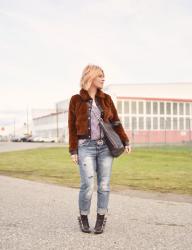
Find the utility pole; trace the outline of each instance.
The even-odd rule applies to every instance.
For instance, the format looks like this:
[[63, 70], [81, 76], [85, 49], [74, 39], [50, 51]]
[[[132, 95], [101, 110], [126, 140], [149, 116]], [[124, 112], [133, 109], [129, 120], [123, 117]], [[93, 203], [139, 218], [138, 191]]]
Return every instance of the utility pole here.
[[13, 135], [15, 138], [15, 119], [14, 117], [13, 126]]
[[59, 135], [58, 124], [58, 105], [56, 102], [56, 129], [57, 143], [59, 139]]
[[27, 125], [26, 123], [27, 127], [27, 135], [29, 135], [29, 127], [28, 114], [28, 105], [27, 108]]

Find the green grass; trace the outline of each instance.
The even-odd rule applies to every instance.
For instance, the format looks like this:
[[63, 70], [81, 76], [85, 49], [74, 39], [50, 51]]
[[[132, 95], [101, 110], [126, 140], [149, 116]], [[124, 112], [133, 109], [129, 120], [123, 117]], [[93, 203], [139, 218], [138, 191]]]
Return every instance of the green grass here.
[[135, 148], [133, 152], [127, 157], [123, 157], [115, 162], [113, 172], [112, 181], [113, 185], [128, 186], [136, 189], [149, 190], [154, 190], [162, 192], [170, 192], [192, 194], [192, 149], [188, 147], [161, 147], [155, 148]]
[[[134, 148], [131, 154], [122, 156], [114, 160], [111, 182], [111, 190], [123, 190], [129, 188], [144, 190], [151, 190], [163, 192], [170, 192], [188, 194], [192, 194], [192, 151], [191, 147], [185, 147], [168, 146], [164, 147], [158, 147]], [[71, 187], [79, 187], [79, 182], [80, 180], [78, 167], [72, 163], [68, 153], [68, 149], [59, 147], [57, 148], [35, 149], [29, 150], [0, 153], [0, 174], [33, 180], [50, 182]]]

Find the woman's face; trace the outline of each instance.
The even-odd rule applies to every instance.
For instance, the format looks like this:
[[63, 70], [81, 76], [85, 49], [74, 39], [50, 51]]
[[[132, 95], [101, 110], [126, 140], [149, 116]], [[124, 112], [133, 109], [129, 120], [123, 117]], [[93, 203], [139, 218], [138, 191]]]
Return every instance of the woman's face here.
[[101, 72], [94, 80], [92, 83], [92, 85], [96, 87], [97, 88], [102, 89], [104, 84], [105, 78], [104, 80], [104, 76]]

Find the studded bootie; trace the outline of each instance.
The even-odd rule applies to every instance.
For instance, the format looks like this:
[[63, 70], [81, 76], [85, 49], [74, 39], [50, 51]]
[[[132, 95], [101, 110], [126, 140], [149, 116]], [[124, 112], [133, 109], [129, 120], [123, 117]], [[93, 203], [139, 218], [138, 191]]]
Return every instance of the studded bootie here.
[[88, 220], [88, 216], [86, 215], [82, 215], [78, 216], [78, 219], [81, 231], [85, 233], [90, 233], [91, 232]]
[[95, 226], [94, 231], [95, 234], [99, 234], [103, 233], [105, 226], [107, 218], [106, 219], [105, 215], [101, 215], [97, 213], [97, 218]]

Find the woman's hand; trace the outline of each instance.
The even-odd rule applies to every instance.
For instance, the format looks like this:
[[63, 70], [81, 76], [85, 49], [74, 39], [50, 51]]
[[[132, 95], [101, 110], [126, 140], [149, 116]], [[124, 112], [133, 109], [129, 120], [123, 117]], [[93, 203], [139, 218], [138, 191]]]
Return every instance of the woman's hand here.
[[127, 146], [125, 146], [125, 152], [129, 154], [130, 152], [131, 154], [131, 146], [129, 145]]
[[76, 164], [78, 164], [78, 155], [76, 154], [75, 154], [71, 155], [71, 157], [72, 161]]

